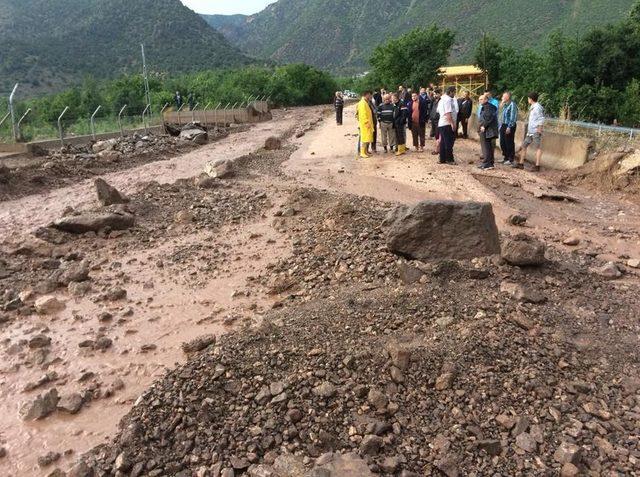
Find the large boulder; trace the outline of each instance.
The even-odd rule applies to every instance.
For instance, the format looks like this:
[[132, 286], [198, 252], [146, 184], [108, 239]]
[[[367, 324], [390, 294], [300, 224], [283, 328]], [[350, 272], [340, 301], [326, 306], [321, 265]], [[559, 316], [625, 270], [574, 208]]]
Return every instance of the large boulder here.
[[98, 199], [104, 206], [127, 203], [128, 199], [121, 195], [117, 189], [110, 185], [104, 180], [100, 178], [96, 178], [94, 182]]
[[520, 234], [512, 239], [504, 241], [502, 248], [502, 258], [511, 265], [518, 266], [539, 266], [544, 264], [546, 248], [545, 244], [536, 239], [523, 234]]
[[203, 145], [208, 142], [208, 134], [205, 130], [193, 127], [195, 128], [185, 129], [180, 132], [180, 138], [187, 141], [190, 141], [196, 144]]
[[384, 223], [388, 228], [387, 235], [387, 245], [390, 251], [407, 258], [421, 260], [444, 259], [467, 259], [500, 253], [500, 241], [491, 203], [443, 201], [425, 201], [411, 206], [400, 206], [390, 212]]
[[112, 230], [124, 230], [133, 226], [135, 222], [133, 215], [128, 213], [96, 212], [89, 212], [78, 215], [69, 216], [56, 220], [52, 225], [52, 227], [62, 231], [79, 234], [90, 232], [97, 232], [103, 229], [108, 228]]

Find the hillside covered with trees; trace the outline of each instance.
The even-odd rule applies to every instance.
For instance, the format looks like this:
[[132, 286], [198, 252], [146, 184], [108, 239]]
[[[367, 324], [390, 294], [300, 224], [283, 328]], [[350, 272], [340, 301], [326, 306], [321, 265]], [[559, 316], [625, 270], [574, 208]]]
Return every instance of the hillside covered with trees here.
[[0, 91], [7, 92], [16, 81], [22, 83], [21, 94], [54, 91], [79, 82], [88, 74], [97, 78], [113, 78], [123, 74], [141, 71], [142, 66], [140, 44], [146, 45], [148, 65], [151, 71], [175, 74], [214, 68], [247, 64], [250, 60], [196, 14], [175, 0], [3, 0], [0, 3], [0, 43], [2, 47], [0, 67]]
[[552, 31], [560, 29], [569, 36], [582, 32], [589, 27], [602, 25], [622, 19], [632, 6], [634, 0], [540, 0], [533, 2], [526, 0], [464, 0], [457, 2], [444, 2], [440, 0], [279, 0], [258, 14], [247, 17], [236, 16], [212, 16], [207, 20], [225, 34], [231, 43], [256, 56], [268, 57], [280, 62], [302, 62], [340, 72], [359, 72], [367, 68], [367, 61], [375, 47], [414, 28], [434, 24], [457, 33], [451, 56], [453, 62], [471, 61], [477, 40], [485, 32], [514, 48], [543, 44]]

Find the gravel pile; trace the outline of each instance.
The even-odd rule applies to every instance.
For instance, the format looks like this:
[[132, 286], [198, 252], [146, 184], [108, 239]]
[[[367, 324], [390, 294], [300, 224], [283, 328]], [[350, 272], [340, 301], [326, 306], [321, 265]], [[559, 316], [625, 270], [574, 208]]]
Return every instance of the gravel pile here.
[[[494, 258], [426, 263], [399, 260], [384, 250], [383, 232], [370, 225], [385, 215], [387, 207], [360, 199], [332, 196], [318, 191], [299, 190], [278, 214], [297, 245], [292, 259], [274, 266], [274, 281], [292, 277], [305, 302], [269, 312], [260, 328], [229, 334], [184, 365], [170, 372], [143, 395], [121, 425], [122, 430], [114, 441], [85, 456], [85, 465], [100, 475], [271, 475], [351, 475], [322, 473], [318, 467], [329, 459], [328, 453], [357, 453], [375, 475], [476, 475], [631, 475], [638, 471], [640, 411], [637, 345], [637, 289], [589, 274], [583, 258], [548, 251], [549, 262], [534, 268], [516, 268]], [[336, 277], [336, 263], [346, 263], [344, 275]], [[297, 296], [290, 288], [277, 293]]]

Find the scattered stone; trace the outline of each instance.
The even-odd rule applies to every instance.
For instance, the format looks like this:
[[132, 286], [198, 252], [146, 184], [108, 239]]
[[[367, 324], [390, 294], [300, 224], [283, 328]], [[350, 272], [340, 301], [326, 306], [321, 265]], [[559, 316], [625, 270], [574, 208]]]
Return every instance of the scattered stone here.
[[89, 264], [85, 262], [82, 262], [78, 264], [72, 264], [67, 267], [63, 272], [58, 281], [62, 285], [67, 286], [73, 282], [83, 282], [88, 280], [90, 271]]
[[94, 345], [94, 349], [99, 350], [106, 350], [112, 347], [113, 342], [110, 338], [106, 337], [100, 337], [95, 341]]
[[425, 274], [423, 271], [409, 263], [402, 261], [398, 263], [398, 270], [400, 278], [402, 282], [408, 285], [416, 283], [420, 281]]
[[326, 381], [313, 388], [313, 393], [317, 396], [325, 398], [331, 398], [338, 392], [335, 386], [329, 382]]
[[34, 349], [43, 348], [49, 346], [51, 343], [51, 338], [43, 334], [39, 334], [32, 337], [29, 341], [29, 348]]
[[125, 230], [134, 226], [135, 222], [134, 216], [128, 213], [91, 212], [87, 212], [82, 214], [64, 217], [55, 221], [52, 227], [62, 231], [77, 234], [81, 234], [89, 232], [97, 232], [107, 228], [111, 230]]
[[529, 453], [534, 453], [537, 449], [537, 444], [534, 438], [529, 433], [523, 432], [516, 437], [516, 445], [521, 449]]
[[545, 244], [531, 237], [524, 235], [519, 235], [512, 239], [504, 241], [502, 248], [502, 258], [511, 265], [518, 266], [539, 266], [545, 263], [545, 256], [546, 248]]
[[582, 454], [580, 447], [572, 443], [568, 442], [562, 442], [555, 452], [554, 454], [554, 458], [557, 462], [561, 464], [570, 463], [576, 465], [580, 463]]
[[39, 457], [38, 458], [37, 460], [39, 467], [44, 468], [42, 467], [47, 467], [58, 461], [60, 459], [61, 455], [60, 453], [51, 451], [44, 455]]
[[580, 475], [580, 471], [578, 467], [571, 463], [566, 463], [561, 467], [560, 477], [576, 477]]
[[201, 351], [216, 343], [216, 339], [215, 335], [206, 335], [197, 338], [193, 340], [182, 344], [182, 348], [183, 352], [188, 354], [197, 352]]
[[[394, 253], [411, 259], [426, 260], [438, 258], [465, 259], [496, 254], [500, 254], [500, 243], [492, 207], [489, 203], [438, 201], [425, 201], [412, 206], [400, 206], [391, 211], [383, 223], [387, 226], [387, 247]], [[455, 237], [455, 240], [442, 240], [442, 237]]]
[[84, 403], [82, 396], [78, 393], [73, 393], [66, 396], [64, 396], [58, 401], [57, 406], [58, 410], [72, 414], [77, 414], [81, 409]]
[[575, 235], [571, 235], [569, 236], [563, 240], [563, 244], [569, 246], [578, 246], [581, 242], [581, 238]]
[[22, 420], [29, 421], [43, 419], [55, 411], [59, 400], [57, 389], [53, 388], [42, 395], [40, 395], [33, 401], [23, 404], [20, 409], [19, 414]]
[[205, 145], [208, 141], [208, 134], [205, 130], [198, 128], [192, 128], [188, 129], [183, 129], [180, 133], [179, 137], [184, 140], [193, 142], [198, 145]]
[[600, 267], [592, 268], [591, 272], [602, 277], [606, 279], [613, 280], [620, 278], [623, 274], [621, 270], [620, 270], [615, 262], [609, 262], [604, 265]]
[[362, 440], [360, 447], [360, 451], [363, 455], [367, 455], [372, 456], [378, 454], [384, 442], [382, 438], [378, 436], [374, 435], [366, 435]]
[[275, 137], [271, 137], [267, 138], [265, 142], [264, 149], [269, 151], [282, 149], [282, 142], [279, 138]]
[[104, 180], [100, 178], [94, 179], [94, 186], [95, 186], [98, 199], [103, 206], [108, 206], [116, 204], [121, 204], [129, 202], [129, 200], [120, 194], [120, 192], [114, 187], [110, 185]]
[[174, 218], [174, 222], [184, 224], [191, 223], [195, 222], [196, 218], [194, 214], [190, 211], [186, 210], [182, 210], [178, 212], [177, 212]]
[[509, 294], [517, 300], [521, 302], [538, 304], [546, 302], [546, 297], [540, 292], [538, 290], [525, 285], [507, 282], [506, 281], [501, 283], [500, 292]]
[[380, 411], [384, 411], [386, 408], [389, 401], [387, 396], [381, 391], [375, 388], [371, 388], [368, 393], [367, 400], [374, 408]]
[[213, 178], [217, 178], [222, 179], [231, 177], [235, 174], [235, 170], [232, 160], [221, 159], [215, 162], [209, 163], [205, 166], [205, 173]]
[[513, 214], [508, 217], [507, 222], [509, 224], [515, 226], [524, 226], [526, 223], [528, 219], [526, 216], [517, 214]]
[[502, 452], [502, 446], [500, 441], [495, 439], [490, 439], [488, 440], [483, 440], [477, 441], [477, 445], [479, 449], [484, 450], [488, 455], [493, 456], [499, 456]]
[[34, 304], [37, 313], [43, 315], [48, 315], [55, 314], [65, 309], [66, 307], [65, 303], [57, 298], [53, 296], [44, 296], [37, 299]]

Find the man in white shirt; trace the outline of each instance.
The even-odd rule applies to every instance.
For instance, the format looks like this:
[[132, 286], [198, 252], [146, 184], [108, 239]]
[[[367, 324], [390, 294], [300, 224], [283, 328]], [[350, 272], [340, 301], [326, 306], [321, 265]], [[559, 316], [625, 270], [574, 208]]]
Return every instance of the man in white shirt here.
[[536, 163], [533, 169], [536, 172], [540, 171], [540, 163], [542, 155], [542, 138], [544, 122], [544, 109], [538, 101], [539, 97], [538, 92], [533, 92], [528, 95], [528, 102], [530, 105], [529, 116], [525, 138], [518, 152], [520, 152], [518, 161], [513, 164], [513, 168], [524, 169], [524, 164], [527, 154], [528, 147], [533, 146], [536, 150]]
[[454, 86], [450, 86], [440, 100], [438, 104], [439, 121], [438, 122], [438, 129], [440, 137], [440, 164], [455, 164], [453, 150], [455, 139], [455, 132], [458, 110], [455, 97], [456, 89]]

